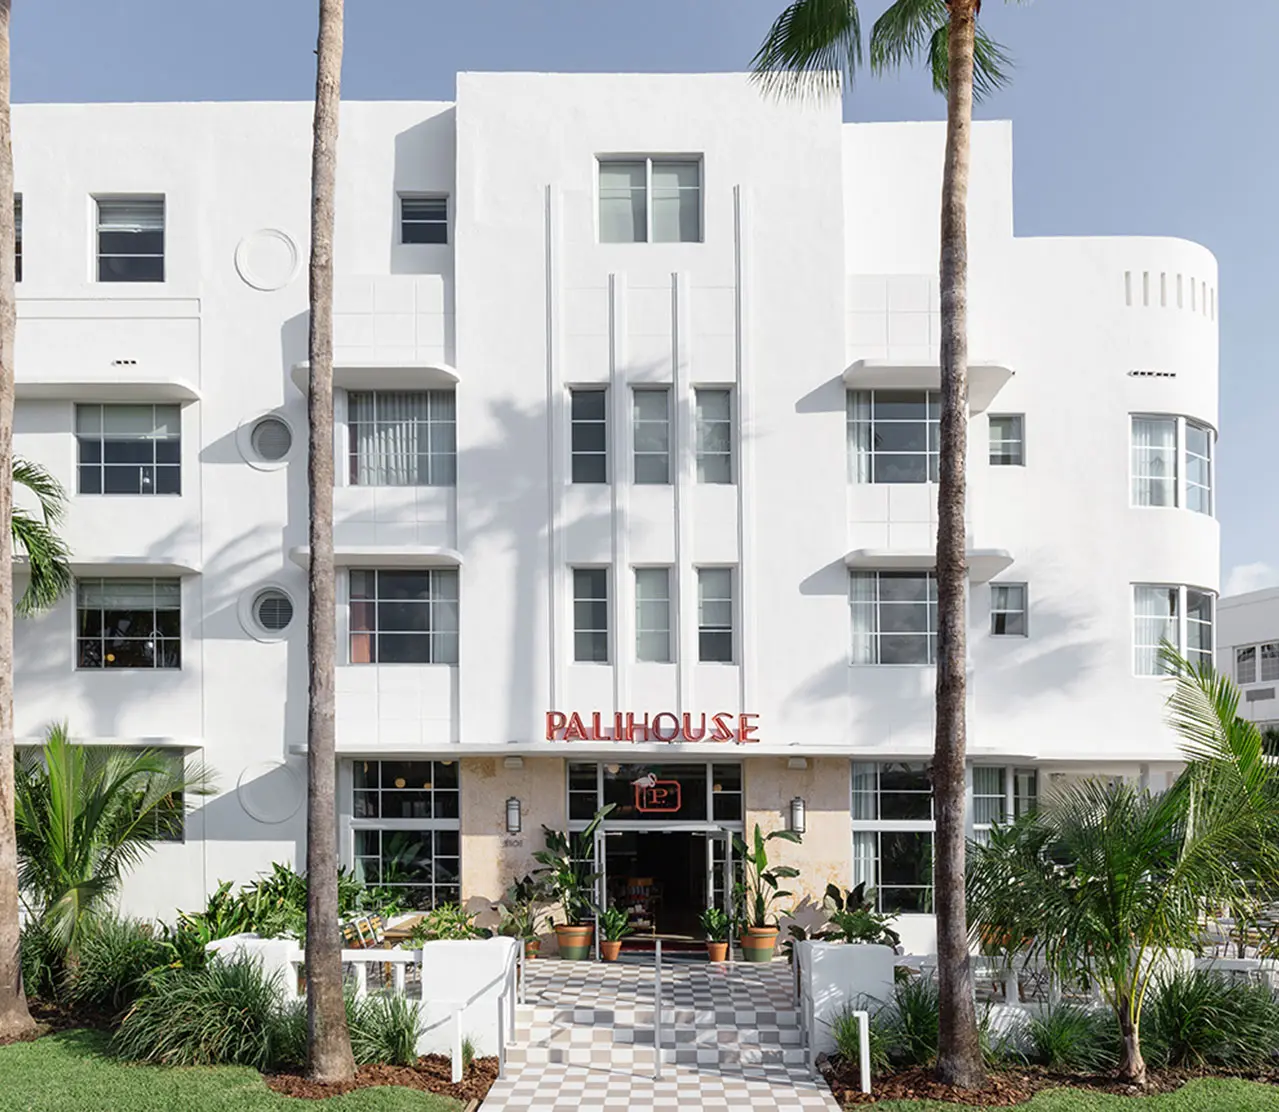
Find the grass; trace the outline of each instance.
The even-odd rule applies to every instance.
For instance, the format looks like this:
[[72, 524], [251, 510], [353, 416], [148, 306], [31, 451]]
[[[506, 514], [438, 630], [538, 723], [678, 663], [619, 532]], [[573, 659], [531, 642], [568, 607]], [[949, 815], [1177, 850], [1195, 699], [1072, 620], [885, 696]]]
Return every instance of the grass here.
[[[1272, 1112], [1279, 1104], [1279, 1093], [1274, 1086], [1237, 1080], [1207, 1079], [1192, 1082], [1175, 1093], [1137, 1098], [1075, 1090], [1057, 1090], [1040, 1093], [1027, 1103], [1014, 1107], [1025, 1112]], [[890, 1101], [867, 1106], [878, 1112], [994, 1112], [933, 1101]]]
[[260, 1074], [248, 1067], [170, 1068], [125, 1063], [106, 1055], [107, 1037], [101, 1033], [79, 1030], [0, 1048], [0, 1112], [102, 1112], [171, 1112], [175, 1109], [198, 1109], [204, 1112], [304, 1112], [313, 1107], [324, 1112], [459, 1112], [462, 1106], [452, 1099], [394, 1087], [366, 1088], [318, 1102], [296, 1100], [270, 1092]]

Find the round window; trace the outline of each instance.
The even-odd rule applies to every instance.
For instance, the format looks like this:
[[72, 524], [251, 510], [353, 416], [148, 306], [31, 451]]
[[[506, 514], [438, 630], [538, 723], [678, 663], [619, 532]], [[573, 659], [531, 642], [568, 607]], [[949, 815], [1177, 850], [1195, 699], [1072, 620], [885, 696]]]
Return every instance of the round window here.
[[293, 439], [290, 426], [278, 417], [268, 416], [256, 422], [252, 429], [250, 441], [254, 453], [262, 460], [275, 462], [283, 459], [291, 449]]
[[283, 591], [273, 588], [262, 591], [255, 599], [253, 605], [254, 619], [261, 628], [270, 633], [278, 633], [287, 628], [292, 619], [294, 610], [292, 601]]

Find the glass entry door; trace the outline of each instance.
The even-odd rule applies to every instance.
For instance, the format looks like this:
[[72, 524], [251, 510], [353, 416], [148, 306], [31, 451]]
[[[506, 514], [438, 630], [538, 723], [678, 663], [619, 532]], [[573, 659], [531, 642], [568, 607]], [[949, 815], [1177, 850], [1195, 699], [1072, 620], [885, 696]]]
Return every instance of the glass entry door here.
[[[728, 916], [731, 924], [734, 917], [734, 882], [740, 870], [734, 858], [731, 833], [724, 831], [716, 831], [706, 835], [707, 861], [707, 882], [708, 904], [725, 912]], [[733, 931], [730, 925], [730, 938]]]

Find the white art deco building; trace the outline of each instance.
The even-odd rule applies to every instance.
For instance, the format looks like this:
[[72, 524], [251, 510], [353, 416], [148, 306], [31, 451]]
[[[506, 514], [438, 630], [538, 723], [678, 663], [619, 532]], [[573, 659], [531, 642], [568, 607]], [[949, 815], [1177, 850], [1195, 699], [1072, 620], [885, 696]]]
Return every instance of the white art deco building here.
[[[839, 108], [765, 100], [742, 76], [459, 74], [456, 102], [347, 103], [342, 110], [336, 252], [338, 723], [341, 858], [372, 882], [400, 885], [410, 903], [494, 900], [541, 846], [541, 826], [583, 825], [603, 801], [617, 803], [598, 845], [609, 886], [648, 887], [656, 930], [685, 934], [699, 909], [724, 897], [733, 830], [802, 824], [804, 846], [785, 848], [808, 893], [866, 878], [920, 946], [929, 930], [937, 412], [939, 123], [843, 124]], [[86, 744], [158, 745], [208, 761], [219, 788], [127, 883], [128, 908], [149, 915], [198, 906], [220, 879], [247, 880], [275, 860], [300, 861], [304, 833], [307, 294], [310, 104], [302, 103], [18, 106], [14, 150], [22, 209], [16, 451], [50, 468], [73, 493], [66, 533], [75, 553], [76, 593], [18, 631], [17, 725], [26, 743], [60, 719]], [[1162, 635], [1211, 659], [1220, 549], [1212, 482], [1217, 420], [1217, 265], [1204, 247], [1165, 238], [1027, 238], [1014, 235], [1011, 126], [975, 125], [970, 222], [969, 723], [973, 833], [1024, 808], [1057, 777], [1125, 774], [1161, 786], [1178, 762], [1155, 656]]]

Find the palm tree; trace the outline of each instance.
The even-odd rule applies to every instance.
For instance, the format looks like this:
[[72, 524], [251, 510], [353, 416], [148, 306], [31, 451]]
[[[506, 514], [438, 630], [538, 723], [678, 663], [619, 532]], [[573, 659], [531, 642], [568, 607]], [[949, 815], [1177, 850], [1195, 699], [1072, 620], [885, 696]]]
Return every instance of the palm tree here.
[[[35, 1028], [27, 1007], [21, 979], [19, 907], [14, 811], [13, 629], [15, 613], [13, 595], [12, 485], [0, 482], [0, 1037], [28, 1034]], [[0, 475], [8, 475], [13, 467], [12, 442], [15, 387], [14, 356], [16, 328], [15, 253], [6, 247], [0, 250]], [[16, 241], [10, 103], [10, 28], [11, 0], [0, 0], [0, 244], [8, 245]]]
[[60, 483], [39, 464], [16, 458], [13, 464], [13, 482], [35, 495], [40, 512], [34, 513], [16, 506], [12, 510], [12, 538], [15, 552], [23, 554], [28, 582], [24, 593], [17, 603], [17, 614], [29, 616], [49, 608], [72, 588], [73, 578], [69, 563], [70, 553], [65, 541], [55, 531], [65, 512], [67, 495]]
[[[947, 122], [941, 205], [940, 293], [941, 297], [940, 391], [941, 395], [937, 557], [938, 633], [933, 787], [936, 828], [934, 843], [940, 1025], [936, 1073], [942, 1083], [976, 1088], [982, 1075], [973, 978], [968, 950], [964, 885], [966, 829], [966, 534], [964, 522], [967, 450], [967, 256], [966, 211], [973, 99], [1004, 84], [1008, 55], [976, 27], [980, 0], [897, 0], [877, 20], [871, 36], [871, 65], [878, 72], [926, 56], [935, 88], [947, 96]], [[767, 89], [790, 94], [839, 92], [844, 78], [851, 80], [861, 60], [860, 16], [854, 0], [796, 0], [777, 18], [752, 62], [754, 73]]]
[[211, 793], [211, 777], [201, 764], [186, 765], [178, 755], [153, 749], [127, 750], [113, 747], [77, 745], [70, 740], [65, 724], [50, 726], [42, 748], [21, 751], [15, 766], [15, 817], [19, 888], [31, 900], [31, 911], [62, 952], [74, 954], [87, 916], [103, 908], [117, 893], [124, 873], [138, 864], [157, 842], [180, 836], [191, 796]]
[[1177, 675], [1169, 702], [1171, 723], [1181, 735], [1188, 765], [1171, 788], [1159, 795], [1131, 784], [1088, 781], [1062, 789], [1042, 802], [1038, 811], [1006, 829], [994, 831], [987, 845], [974, 847], [968, 878], [974, 935], [1040, 956], [1062, 979], [1096, 984], [1116, 1016], [1121, 1034], [1120, 1077], [1139, 1086], [1147, 1080], [1140, 1038], [1141, 1012], [1146, 993], [1159, 974], [1161, 956], [1170, 950], [1194, 948], [1209, 907], [1238, 904], [1273, 889], [1279, 873], [1279, 767], [1265, 757], [1258, 727], [1237, 715], [1239, 691], [1232, 681], [1205, 668], [1196, 670], [1169, 650], [1165, 653]]
[[309, 356], [309, 645], [307, 864], [308, 885], [306, 951], [308, 1018], [308, 1075], [316, 1081], [332, 1082], [350, 1079], [355, 1072], [343, 994], [337, 860], [335, 706], [336, 614], [333, 532], [334, 461], [332, 364], [333, 238], [343, 32], [343, 0], [320, 0], [312, 163]]

